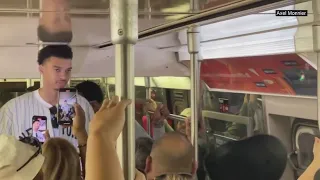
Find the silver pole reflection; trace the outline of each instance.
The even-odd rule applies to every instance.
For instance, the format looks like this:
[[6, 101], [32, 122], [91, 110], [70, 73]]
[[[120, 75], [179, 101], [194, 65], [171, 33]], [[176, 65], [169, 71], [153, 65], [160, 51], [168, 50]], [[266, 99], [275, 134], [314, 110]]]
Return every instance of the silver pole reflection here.
[[199, 26], [195, 25], [188, 28], [187, 32], [188, 44], [188, 50], [190, 54], [190, 65], [191, 87], [191, 120], [191, 141], [195, 149], [195, 159], [198, 160], [198, 123], [200, 120], [200, 87], [200, 74], [198, 58], [199, 51], [200, 45], [200, 30]]
[[313, 0], [312, 2], [312, 6], [314, 19], [313, 32], [313, 43], [314, 53], [316, 53], [317, 61], [317, 101], [317, 105], [318, 109], [317, 111], [318, 123], [320, 129], [320, 111], [319, 113], [320, 105], [320, 82], [319, 84], [320, 76], [320, 36], [320, 24], [318, 23], [316, 23], [320, 21], [320, 4], [319, 0]]
[[110, 0], [111, 20], [111, 36], [113, 44], [115, 44], [115, 67], [116, 89], [116, 95], [133, 100], [130, 106], [126, 110], [125, 114], [126, 120], [123, 131], [119, 137], [117, 143], [117, 151], [124, 173], [125, 179], [131, 180], [135, 178], [135, 154], [134, 156], [135, 148], [135, 106], [134, 98], [135, 100], [134, 71], [134, 45], [137, 41], [138, 37], [138, 0]]

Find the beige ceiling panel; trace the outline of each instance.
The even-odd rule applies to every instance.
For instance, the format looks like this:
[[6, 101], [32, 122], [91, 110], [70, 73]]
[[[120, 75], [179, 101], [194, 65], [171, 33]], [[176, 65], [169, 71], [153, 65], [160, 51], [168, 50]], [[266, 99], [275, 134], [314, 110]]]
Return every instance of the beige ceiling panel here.
[[6, 78], [39, 78], [39, 73], [37, 63], [37, 58], [38, 48], [36, 47], [0, 47], [0, 77], [1, 79]]

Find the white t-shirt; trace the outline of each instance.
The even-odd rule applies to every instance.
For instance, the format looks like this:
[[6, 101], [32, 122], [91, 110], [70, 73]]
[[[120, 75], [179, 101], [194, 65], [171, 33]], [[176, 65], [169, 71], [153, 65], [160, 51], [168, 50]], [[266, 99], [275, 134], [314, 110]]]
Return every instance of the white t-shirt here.
[[[73, 136], [70, 127], [64, 129], [60, 126], [57, 128], [53, 128], [51, 120], [51, 115], [49, 109], [52, 105], [44, 101], [41, 97], [38, 90], [30, 92], [15, 98], [6, 103], [0, 110], [0, 134], [6, 134], [14, 136], [18, 138], [22, 132], [26, 134], [26, 130], [32, 128], [32, 117], [36, 115], [37, 116], [47, 116], [47, 128], [51, 137], [61, 137], [66, 139], [77, 147], [77, 140]], [[93, 118], [94, 112], [91, 106], [87, 100], [81, 96], [77, 94], [77, 102], [83, 109], [85, 113], [86, 118], [86, 122], [85, 127], [88, 132], [89, 121]]]

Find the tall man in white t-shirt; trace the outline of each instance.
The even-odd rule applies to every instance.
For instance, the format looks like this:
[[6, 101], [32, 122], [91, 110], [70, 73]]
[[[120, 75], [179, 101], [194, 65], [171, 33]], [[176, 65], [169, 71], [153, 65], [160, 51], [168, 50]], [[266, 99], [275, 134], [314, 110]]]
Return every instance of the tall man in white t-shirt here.
[[[0, 134], [4, 133], [18, 137], [23, 132], [32, 127], [32, 116], [46, 116], [48, 121], [47, 126], [49, 133], [51, 137], [61, 137], [65, 138], [75, 145], [77, 145], [77, 140], [72, 136], [71, 127], [65, 128], [61, 126], [57, 126], [55, 117], [53, 119], [49, 109], [57, 105], [58, 101], [58, 90], [66, 86], [71, 76], [73, 52], [69, 46], [65, 45], [52, 45], [45, 47], [39, 51], [38, 58], [39, 70], [43, 77], [43, 87], [37, 90], [25, 94], [11, 100], [2, 107], [0, 111]], [[88, 130], [89, 121], [93, 116], [94, 113], [92, 108], [86, 99], [79, 95], [77, 98], [77, 103], [81, 106], [85, 113], [86, 119], [86, 129]]]

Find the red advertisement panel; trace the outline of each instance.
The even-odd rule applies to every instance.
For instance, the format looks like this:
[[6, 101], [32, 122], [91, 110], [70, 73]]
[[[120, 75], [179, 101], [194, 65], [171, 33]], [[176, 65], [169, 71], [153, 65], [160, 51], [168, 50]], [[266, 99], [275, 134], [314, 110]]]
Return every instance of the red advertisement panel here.
[[271, 93], [291, 95], [307, 95], [316, 96], [317, 80], [317, 75], [316, 70], [312, 67], [299, 56], [295, 54], [288, 54], [284, 55], [259, 56], [251, 57], [229, 58], [222, 59], [206, 60], [201, 63], [201, 79], [211, 88], [232, 90], [241, 91], [247, 91], [265, 93]]

